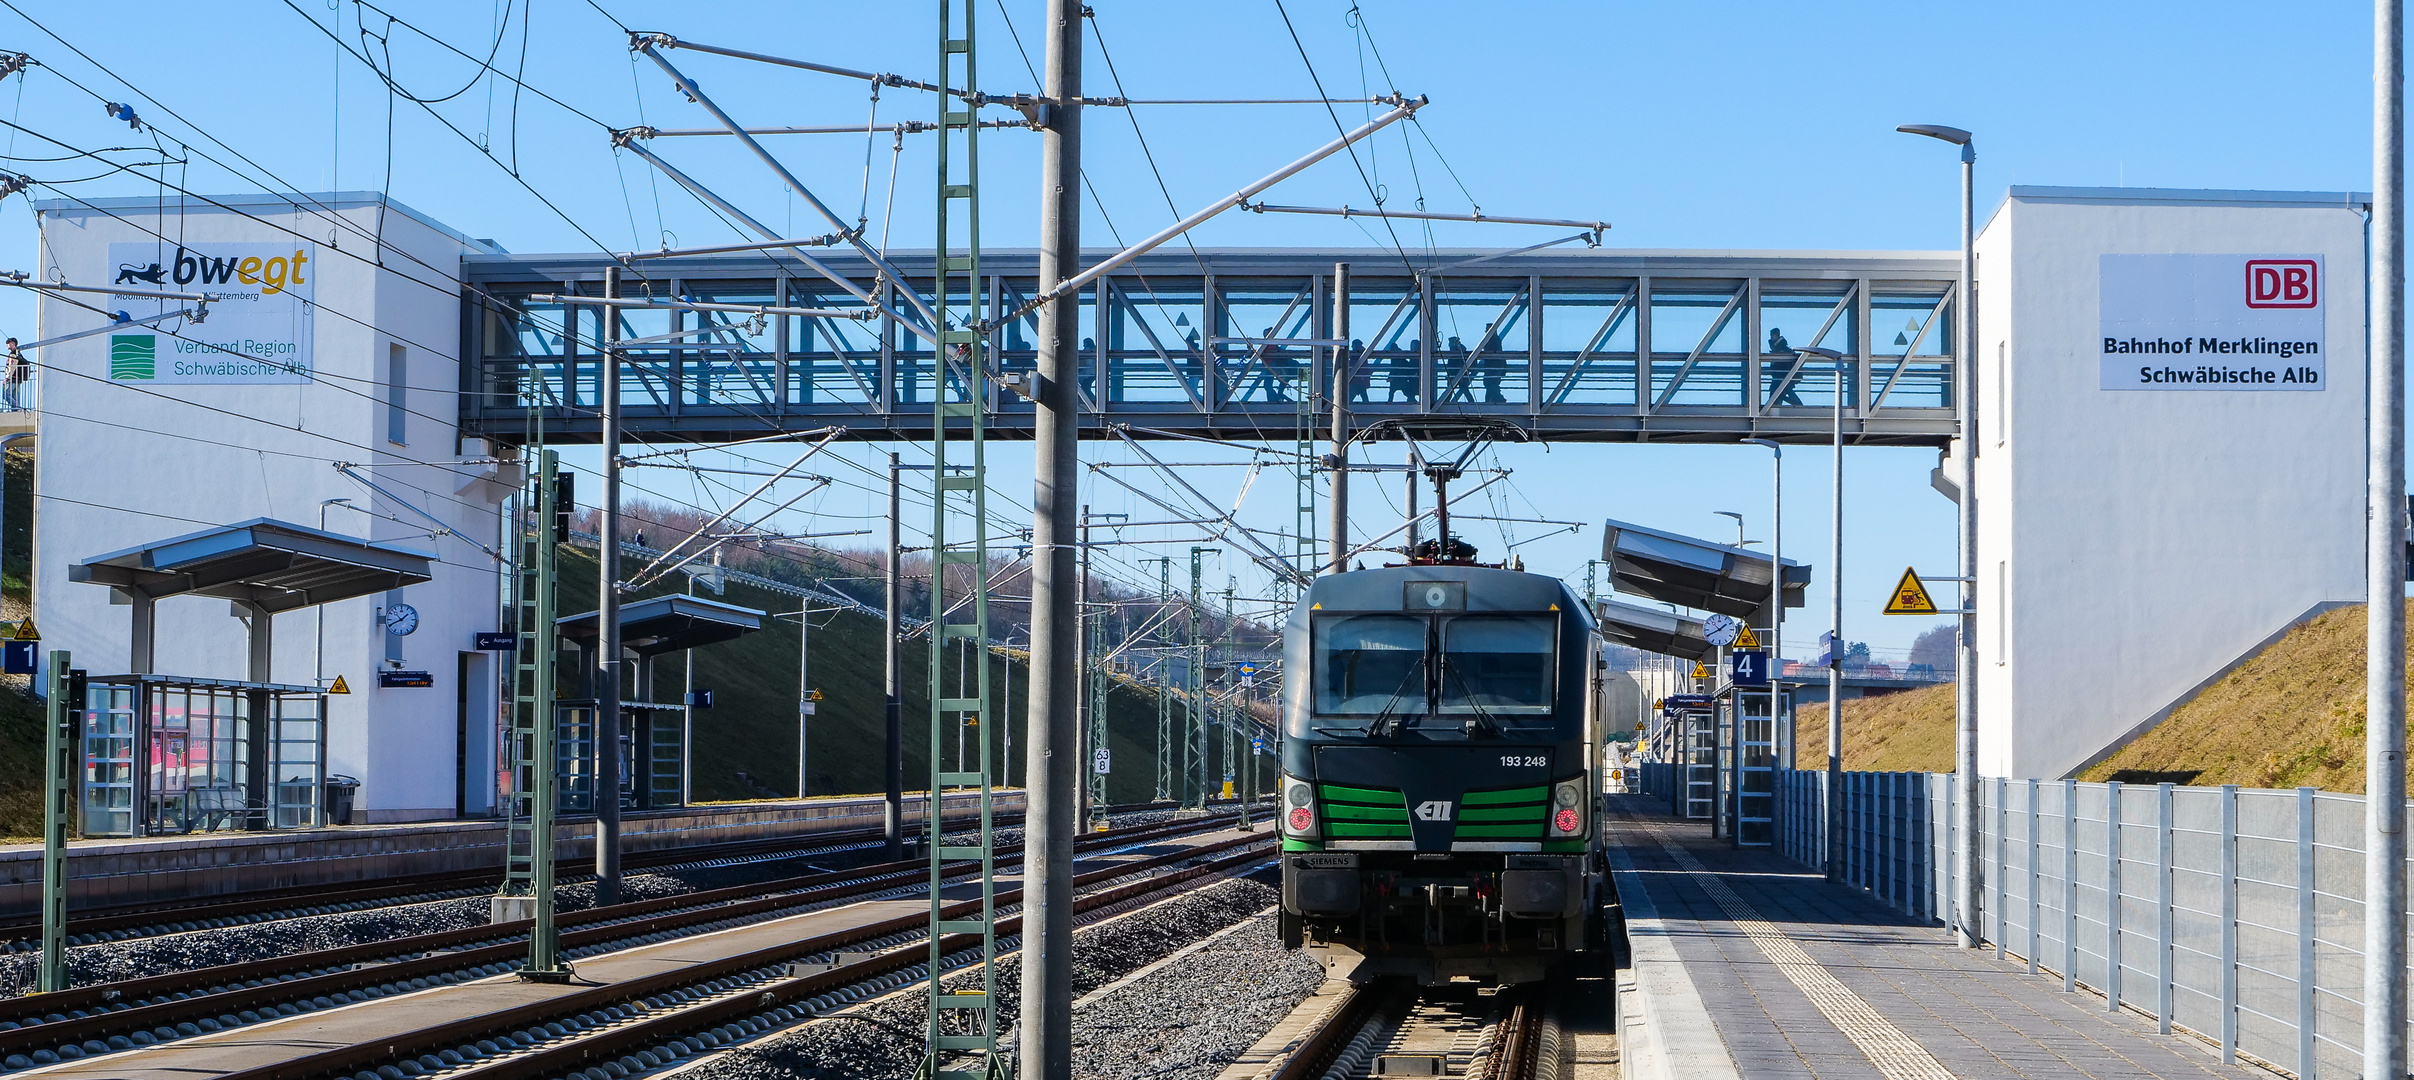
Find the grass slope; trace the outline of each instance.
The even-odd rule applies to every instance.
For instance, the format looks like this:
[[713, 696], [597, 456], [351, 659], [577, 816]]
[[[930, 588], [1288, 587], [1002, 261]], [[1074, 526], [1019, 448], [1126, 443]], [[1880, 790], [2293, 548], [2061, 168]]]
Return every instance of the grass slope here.
[[[694, 794], [699, 802], [794, 796], [796, 772], [797, 623], [790, 617], [754, 634], [695, 650], [696, 684], [714, 692], [715, 708], [695, 714]], [[848, 611], [815, 614], [810, 665], [812, 682], [824, 696], [810, 722], [810, 789], [814, 794], [873, 793], [883, 789], [883, 626], [879, 619]], [[1119, 683], [1110, 696], [1108, 724], [1113, 766], [1107, 790], [1110, 803], [1144, 801], [1153, 794], [1157, 707], [1154, 696], [1137, 685]], [[928, 640], [909, 640], [904, 651], [906, 773], [908, 789], [926, 788], [929, 771]], [[1026, 780], [1024, 713], [1029, 691], [1026, 654], [990, 658], [992, 694], [1003, 699], [1010, 678], [1014, 751], [1011, 776], [1017, 786]], [[560, 573], [564, 615], [594, 610], [597, 560], [590, 550], [565, 548]], [[732, 582], [721, 601], [775, 613], [798, 609], [798, 598]], [[674, 703], [684, 697], [683, 665], [674, 653], [657, 659], [655, 698]], [[1222, 735], [1210, 738], [1211, 775], [1221, 776]], [[1274, 766], [1271, 757], [1260, 763], [1261, 783], [1271, 786]], [[951, 651], [946, 674], [952, 689], [959, 660]], [[953, 729], [945, 739], [945, 760], [954, 763]], [[679, 591], [668, 586], [643, 589], [641, 597]]]
[[[2357, 606], [2333, 610], [2296, 628], [2173, 712], [2170, 717], [2080, 776], [2090, 782], [2114, 779], [2271, 788], [2313, 787], [2356, 794], [2364, 791], [2365, 608]], [[1849, 769], [1949, 771], [1952, 767], [1954, 701], [1950, 684], [1845, 704], [1845, 767]], [[1824, 767], [1826, 718], [1824, 704], [1797, 710], [1797, 767]]]
[[2113, 779], [2117, 773], [2206, 785], [2232, 784], [2269, 788], [2314, 787], [2357, 794], [2364, 790], [2366, 608], [2358, 606], [2332, 610], [2298, 627], [2178, 709], [2170, 717], [2080, 777], [2089, 780]]
[[[1848, 770], [1949, 772], [1953, 769], [1955, 690], [1950, 683], [1843, 702], [1843, 767]], [[1796, 768], [1825, 769], [1827, 750], [1827, 706], [1824, 702], [1795, 709]]]

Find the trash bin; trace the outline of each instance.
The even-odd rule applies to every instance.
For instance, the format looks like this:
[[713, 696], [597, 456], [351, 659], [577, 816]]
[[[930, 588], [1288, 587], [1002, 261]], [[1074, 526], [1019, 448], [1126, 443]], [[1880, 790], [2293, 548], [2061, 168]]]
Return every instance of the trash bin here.
[[350, 823], [357, 790], [361, 783], [357, 778], [341, 775], [330, 775], [325, 779], [324, 808], [328, 823], [338, 825]]

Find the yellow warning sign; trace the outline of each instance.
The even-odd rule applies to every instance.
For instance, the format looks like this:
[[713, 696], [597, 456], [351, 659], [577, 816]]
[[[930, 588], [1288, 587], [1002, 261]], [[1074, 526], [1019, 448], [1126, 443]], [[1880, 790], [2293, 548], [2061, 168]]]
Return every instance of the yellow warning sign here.
[[1907, 567], [1902, 577], [1891, 593], [1883, 613], [1889, 615], [1937, 615], [1938, 610], [1921, 580], [1913, 569]]
[[14, 640], [39, 640], [41, 636], [30, 617], [17, 624], [13, 636]]
[[351, 692], [346, 681], [343, 676], [338, 675], [329, 688], [328, 693], [338, 695], [347, 695]]
[[1760, 649], [1762, 646], [1760, 641], [1750, 627], [1744, 626], [1731, 646], [1736, 649]]
[[1692, 670], [1691, 677], [1695, 679], [1702, 679], [1710, 677], [1710, 673], [1706, 667], [1702, 662], [1697, 661]]

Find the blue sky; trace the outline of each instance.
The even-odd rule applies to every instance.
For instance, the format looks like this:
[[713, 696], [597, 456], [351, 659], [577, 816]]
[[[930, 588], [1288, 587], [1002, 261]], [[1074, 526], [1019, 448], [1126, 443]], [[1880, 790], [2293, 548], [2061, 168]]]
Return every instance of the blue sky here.
[[[1951, 148], [1892, 132], [1898, 122], [1945, 122], [1977, 131], [1982, 214], [2012, 184], [2359, 190], [2370, 186], [2370, 7], [2352, 3], [1571, 4], [1374, 3], [1344, 3], [1285, 0], [1298, 45], [1272, 0], [1193, 5], [1101, 1], [1086, 66], [1090, 93], [1116, 93], [1100, 39], [1130, 97], [1312, 95], [1309, 65], [1336, 97], [1396, 89], [1432, 97], [1413, 142], [1386, 132], [1367, 157], [1394, 205], [1421, 192], [1431, 208], [1610, 219], [1612, 247], [1943, 250], [1957, 241]], [[130, 95], [167, 145], [197, 150], [170, 178], [200, 191], [378, 189], [462, 230], [526, 253], [727, 242], [730, 231], [609, 147], [602, 125], [701, 126], [709, 121], [649, 66], [633, 66], [619, 27], [585, 0], [394, 4], [415, 30], [366, 5], [325, 0], [86, 5], [10, 1], [0, 12], [0, 48], [29, 51], [44, 68], [0, 86], [0, 117], [79, 149], [148, 144], [67, 79], [113, 101]], [[1580, 577], [1605, 516], [1731, 539], [1730, 509], [1767, 534], [1767, 455], [1756, 448], [1561, 447], [1504, 453], [1516, 474], [1500, 509], [1593, 524], [1520, 546], [1532, 568]], [[1136, 118], [1174, 205], [1187, 213], [1330, 137], [1333, 120], [1317, 107], [1162, 107], [1090, 114], [1085, 164], [1101, 199], [1083, 223], [1089, 244], [1152, 232], [1172, 216], [1132, 132]], [[682, 38], [919, 77], [935, 69], [931, 3], [640, 5], [601, 0], [620, 21]], [[1882, 647], [1903, 647], [1927, 622], [1878, 616], [1879, 597], [1905, 564], [1943, 570], [1952, 560], [1951, 505], [1927, 488], [1932, 451], [1854, 450], [1847, 459], [1846, 633]], [[715, 97], [751, 124], [862, 122], [873, 106], [864, 83], [692, 54], [673, 54]], [[844, 215], [866, 201], [878, 230], [889, 152], [859, 139], [798, 136], [779, 145], [790, 167]], [[985, 243], [1027, 247], [1035, 239], [1036, 139], [1011, 131], [984, 140]], [[707, 139], [655, 145], [765, 222], [810, 224], [766, 171]], [[1364, 246], [1357, 224], [1232, 214], [1197, 233], [1201, 245]], [[1789, 454], [1786, 538], [1790, 554], [1825, 558], [1828, 478], [1824, 453]], [[931, 166], [926, 149], [907, 148], [890, 225], [898, 246], [927, 246]], [[84, 197], [153, 193], [152, 181], [91, 167], [89, 160], [17, 161], [10, 166]], [[982, 85], [999, 90], [1033, 89], [996, 0], [982, 2]], [[1279, 202], [1369, 204], [1359, 172], [1336, 158], [1274, 189]], [[797, 530], [847, 528], [877, 507], [868, 490], [841, 487], [801, 503]], [[0, 265], [33, 269], [33, 222], [20, 196], [0, 205]], [[387, 89], [321, 29], [374, 54], [413, 95], [431, 97], [464, 138]], [[1514, 246], [1546, 237], [1509, 227], [1435, 226], [1438, 244]], [[1000, 489], [1027, 504], [1029, 450], [1011, 443], [994, 454]], [[496, 63], [594, 120], [487, 76], [424, 34]], [[1268, 478], [1243, 513], [1268, 524], [1289, 516], [1289, 495]], [[882, 119], [931, 118], [926, 95], [890, 88], [878, 104]], [[1002, 9], [1036, 60], [1041, 3], [1007, 0]], [[0, 132], [0, 152], [25, 160], [67, 153], [31, 134]], [[1243, 469], [1213, 469], [1201, 486], [1228, 500]], [[1360, 530], [1388, 528], [1379, 500], [1360, 494]], [[652, 484], [667, 497], [711, 499], [681, 479]], [[0, 322], [22, 327], [30, 308], [0, 297]], [[1824, 566], [1808, 611], [1826, 608]]]

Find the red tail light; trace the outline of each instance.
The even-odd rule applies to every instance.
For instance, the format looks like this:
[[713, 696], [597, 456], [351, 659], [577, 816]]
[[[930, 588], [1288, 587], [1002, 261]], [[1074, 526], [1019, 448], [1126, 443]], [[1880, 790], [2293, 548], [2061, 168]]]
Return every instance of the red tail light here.
[[1295, 806], [1289, 812], [1288, 820], [1289, 828], [1295, 833], [1305, 833], [1311, 830], [1314, 822], [1314, 816], [1310, 808], [1303, 806]]
[[1578, 832], [1580, 828], [1581, 822], [1578, 812], [1573, 808], [1561, 808], [1554, 813], [1553, 824], [1555, 831], [1562, 833], [1571, 834]]

